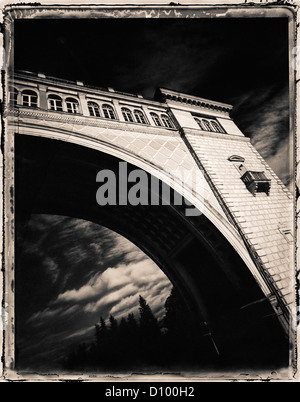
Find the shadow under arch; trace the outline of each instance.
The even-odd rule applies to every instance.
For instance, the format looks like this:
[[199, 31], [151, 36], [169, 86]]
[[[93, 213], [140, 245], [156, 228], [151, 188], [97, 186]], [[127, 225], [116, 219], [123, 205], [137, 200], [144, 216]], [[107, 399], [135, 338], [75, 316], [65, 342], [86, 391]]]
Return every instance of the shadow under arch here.
[[[26, 230], [26, 223], [32, 213], [43, 213], [70, 216], [95, 222], [111, 229], [129, 239], [154, 260], [180, 292], [195, 320], [205, 321], [208, 325], [208, 334], [199, 334], [199, 342], [203, 336], [211, 333], [218, 347], [221, 362], [226, 365], [235, 366], [270, 366], [275, 367], [288, 365], [288, 343], [277, 317], [244, 261], [225, 237], [204, 214], [196, 217], [185, 217], [185, 206], [166, 205], [162, 206], [121, 205], [100, 207], [96, 202], [96, 192], [99, 186], [96, 182], [96, 175], [100, 169], [110, 169], [118, 175], [120, 159], [105, 153], [71, 143], [36, 137], [16, 135], [15, 142], [16, 171], [15, 178], [15, 190], [16, 224], [20, 233]], [[18, 254], [22, 246], [21, 242], [16, 245], [16, 265], [18, 270]], [[133, 165], [128, 165], [128, 172], [137, 168]]]

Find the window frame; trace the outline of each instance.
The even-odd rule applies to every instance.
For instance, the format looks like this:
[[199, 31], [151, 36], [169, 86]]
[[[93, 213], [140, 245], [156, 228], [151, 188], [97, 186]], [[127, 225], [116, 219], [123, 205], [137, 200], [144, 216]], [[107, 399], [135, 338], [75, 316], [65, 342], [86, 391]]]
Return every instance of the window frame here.
[[128, 122], [134, 122], [132, 111], [128, 108], [126, 107], [122, 107], [121, 110], [122, 115], [125, 121]]
[[215, 131], [213, 130], [212, 129], [209, 121], [205, 119], [202, 119], [201, 121], [203, 125], [204, 129], [204, 131], [213, 132]]
[[101, 117], [100, 107], [98, 103], [93, 101], [88, 101], [87, 104], [88, 109], [90, 118], [91, 117]]
[[160, 119], [158, 114], [154, 112], [150, 112], [150, 115], [155, 125], [155, 126], [160, 127], [162, 127], [162, 123]]
[[216, 118], [212, 118], [212, 116], [204, 115], [192, 114], [193, 117], [195, 121], [201, 130], [204, 131], [208, 132], [217, 133], [227, 134], [227, 133], [223, 127]]
[[109, 104], [105, 103], [103, 104], [102, 105], [102, 110], [104, 118], [108, 119], [115, 120], [117, 119], [115, 110], [113, 106]]
[[202, 122], [200, 118], [194, 117], [194, 119], [198, 125], [201, 130], [204, 131], [208, 131], [204, 129]]
[[[79, 107], [79, 101], [75, 98], [69, 97], [65, 99], [66, 109], [67, 107], [67, 113], [72, 114], [80, 114]], [[71, 107], [68, 106], [71, 105]]]
[[[166, 113], [162, 113], [160, 116], [161, 122], [162, 120], [163, 127], [168, 128], [174, 128], [174, 127], [170, 118]], [[167, 121], [167, 123], [164, 122]]]
[[[214, 132], [221, 133], [225, 133], [224, 130], [218, 122], [214, 120], [210, 120], [210, 122], [209, 122]], [[214, 125], [216, 126], [216, 130], [214, 129]]]
[[[22, 100], [22, 106], [29, 107], [37, 108], [38, 106], [38, 93], [34, 91], [31, 89], [24, 89], [21, 94]], [[25, 103], [24, 98], [25, 96], [29, 99], [26, 102], [29, 104], [23, 104]], [[32, 100], [35, 99], [35, 101]]]
[[[47, 99], [48, 103], [48, 109], [51, 111], [55, 111], [62, 112], [63, 110], [63, 100], [59, 95], [53, 94], [49, 94]], [[51, 106], [51, 102], [54, 102], [53, 106], [52, 104]], [[56, 104], [59, 102], [60, 102], [60, 105]]]
[[144, 115], [143, 111], [136, 109], [135, 108], [133, 112], [136, 122], [139, 124], [147, 124], [147, 122], [145, 114]]

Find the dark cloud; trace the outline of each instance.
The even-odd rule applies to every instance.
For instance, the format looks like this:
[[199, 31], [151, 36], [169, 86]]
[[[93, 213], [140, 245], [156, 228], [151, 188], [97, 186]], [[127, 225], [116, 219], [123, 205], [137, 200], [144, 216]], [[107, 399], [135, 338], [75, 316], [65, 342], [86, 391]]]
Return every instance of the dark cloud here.
[[132, 313], [138, 314], [138, 298], [140, 294], [147, 299], [157, 317], [162, 318], [164, 303], [171, 290], [171, 283], [159, 268], [140, 250], [125, 238], [105, 228], [91, 222], [61, 216], [33, 215], [29, 221], [22, 252], [18, 257], [16, 280], [20, 285], [17, 290], [16, 311], [18, 360], [20, 366], [37, 367], [47, 363], [44, 359], [51, 357], [51, 364], [56, 365], [72, 342], [89, 341], [93, 340], [94, 326], [102, 315], [106, 320], [112, 313], [117, 319]]
[[289, 135], [289, 93], [288, 86], [280, 87], [277, 84], [250, 91], [241, 96], [236, 104], [236, 108], [235, 112], [237, 122], [243, 133], [252, 139], [252, 143], [258, 151], [266, 160], [281, 179], [287, 186], [291, 183], [290, 160], [292, 150], [292, 146]]

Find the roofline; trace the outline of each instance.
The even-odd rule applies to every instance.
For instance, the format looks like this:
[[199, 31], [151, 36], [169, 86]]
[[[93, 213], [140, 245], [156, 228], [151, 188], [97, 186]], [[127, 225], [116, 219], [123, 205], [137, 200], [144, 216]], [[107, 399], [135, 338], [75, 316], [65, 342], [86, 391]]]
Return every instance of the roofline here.
[[94, 94], [97, 90], [97, 94], [107, 96], [109, 93], [109, 97], [116, 98], [120, 99], [120, 97], [124, 99], [129, 99], [136, 102], [148, 104], [151, 103], [151, 104], [155, 103], [159, 107], [165, 108], [167, 107], [166, 103], [162, 103], [156, 100], [145, 98], [141, 94], [137, 94], [127, 93], [115, 90], [111, 87], [99, 87], [86, 84], [79, 80], [77, 81], [72, 81], [65, 79], [60, 78], [46, 75], [42, 73], [38, 73], [22, 70], [17, 70], [10, 76], [8, 76], [8, 81], [16, 79], [26, 80], [30, 80], [39, 83], [48, 84], [66, 89], [67, 86], [70, 89], [86, 93]]
[[158, 88], [155, 95], [154, 99], [148, 99], [138, 94], [133, 94], [117, 91], [110, 87], [98, 87], [86, 84], [81, 81], [72, 81], [58, 77], [48, 76], [42, 73], [38, 73], [22, 70], [16, 70], [12, 77], [8, 77], [9, 80], [16, 78], [41, 82], [45, 84], [50, 84], [61, 87], [66, 85], [77, 91], [81, 91], [86, 93], [96, 91], [100, 94], [108, 95], [111, 97], [115, 97], [127, 99], [129, 98], [132, 100], [147, 104], [151, 101], [151, 104], [155, 103], [159, 106], [164, 107], [168, 106], [168, 100], [177, 102], [193, 106], [213, 109], [219, 112], [225, 112], [229, 114], [234, 106], [228, 104], [206, 99], [172, 90], [164, 88]]
[[165, 100], [169, 100], [177, 102], [184, 103], [202, 107], [211, 107], [215, 109], [225, 109], [228, 113], [233, 109], [232, 105], [216, 101], [210, 100], [187, 94], [179, 92], [164, 88], [158, 88], [157, 93]]

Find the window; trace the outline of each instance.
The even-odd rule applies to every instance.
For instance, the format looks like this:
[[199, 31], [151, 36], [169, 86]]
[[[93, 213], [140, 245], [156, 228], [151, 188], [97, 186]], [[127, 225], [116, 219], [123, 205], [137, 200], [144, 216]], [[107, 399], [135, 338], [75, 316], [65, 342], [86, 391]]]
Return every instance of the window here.
[[208, 121], [208, 120], [201, 118], [194, 117], [194, 118], [198, 125], [200, 129], [205, 131], [222, 133], [226, 133], [222, 126], [217, 121], [213, 120]]
[[88, 102], [88, 108], [90, 116], [95, 117], [100, 117], [100, 109], [98, 104], [94, 102]]
[[134, 115], [137, 122], [138, 123], [143, 124], [147, 124], [145, 117], [142, 111], [138, 110], [134, 110]]
[[205, 129], [202, 124], [200, 120], [201, 119], [195, 118], [195, 120], [200, 128], [200, 129], [205, 131]]
[[71, 98], [67, 98], [66, 101], [67, 111], [68, 113], [77, 114], [79, 113], [79, 105], [77, 99]]
[[133, 122], [134, 121], [133, 118], [131, 111], [127, 108], [122, 108], [121, 110], [125, 121], [129, 122]]
[[62, 103], [62, 99], [59, 96], [55, 95], [49, 95], [48, 100], [48, 106], [50, 110], [59, 111], [63, 111]]
[[162, 114], [161, 117], [162, 122], [164, 126], [169, 128], [173, 128], [173, 126], [169, 118], [166, 114]]
[[9, 97], [8, 101], [10, 105], [16, 106], [17, 105], [18, 91], [16, 88], [9, 88]]
[[213, 130], [213, 131], [221, 133], [225, 133], [221, 126], [216, 122], [214, 121], [210, 121], [210, 124]]
[[233, 155], [228, 158], [228, 161], [233, 162], [233, 164], [240, 174], [240, 178], [243, 182], [248, 190], [250, 191], [255, 197], [257, 193], [265, 193], [269, 196], [271, 185], [271, 179], [268, 179], [263, 171], [253, 171], [248, 169], [243, 163], [246, 159], [242, 157], [237, 155]]
[[38, 97], [36, 93], [36, 92], [29, 90], [24, 90], [22, 93], [22, 105], [24, 106], [33, 107], [37, 107], [38, 105]]
[[202, 122], [203, 126], [205, 131], [212, 131], [210, 124], [207, 120], [203, 119]]
[[162, 124], [159, 118], [159, 116], [155, 113], [151, 112], [150, 114], [153, 120], [155, 125], [158, 126], [162, 126]]
[[264, 172], [250, 171], [246, 170], [244, 166], [242, 165], [244, 169], [242, 172], [242, 174], [241, 178], [244, 183], [249, 191], [255, 196], [257, 193], [261, 193], [263, 192], [269, 195], [271, 184], [271, 180], [266, 177]]
[[116, 117], [113, 107], [107, 104], [106, 104], [102, 105], [102, 107], [103, 113], [105, 118], [112, 119], [116, 119]]

